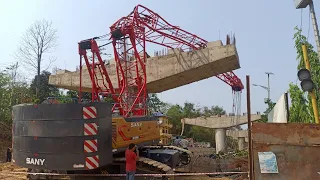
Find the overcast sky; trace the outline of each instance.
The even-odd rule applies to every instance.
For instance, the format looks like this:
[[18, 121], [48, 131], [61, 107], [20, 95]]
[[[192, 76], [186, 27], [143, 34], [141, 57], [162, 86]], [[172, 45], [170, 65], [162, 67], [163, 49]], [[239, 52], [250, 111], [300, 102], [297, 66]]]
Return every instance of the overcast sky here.
[[[74, 71], [79, 59], [77, 47], [77, 42], [84, 39], [109, 33], [109, 26], [119, 18], [126, 15], [132, 11], [135, 5], [141, 3], [160, 15], [172, 24], [176, 25], [209, 41], [220, 40], [225, 41], [226, 34], [235, 33], [237, 41], [237, 48], [240, 59], [241, 69], [235, 71], [245, 85], [245, 76], [250, 75], [252, 83], [267, 85], [267, 76], [263, 73], [268, 72], [276, 73], [271, 78], [271, 97], [275, 102], [287, 89], [290, 82], [297, 82], [296, 55], [293, 38], [295, 25], [303, 26], [303, 32], [314, 45], [314, 35], [309, 20], [309, 9], [295, 10], [294, 0], [248, 0], [244, 1], [232, 0], [162, 0], [155, 1], [119, 0], [115, 1], [103, 0], [93, 0], [89, 1], [81, 0], [30, 0], [26, 1], [10, 0], [0, 0], [0, 19], [1, 25], [0, 32], [0, 51], [1, 55], [0, 68], [16, 61], [12, 56], [17, 47], [22, 34], [31, 24], [44, 18], [53, 22], [53, 26], [58, 30], [59, 45], [53, 53], [57, 60], [54, 65], [60, 68], [66, 68]], [[163, 101], [182, 104], [187, 101], [202, 106], [209, 106], [216, 105], [223, 106], [229, 113], [232, 108], [232, 96], [231, 87], [214, 77], [202, 81], [161, 93], [159, 96]], [[251, 87], [252, 94], [251, 96], [252, 112], [265, 110], [264, 98], [267, 97], [267, 91], [257, 87]], [[246, 93], [245, 90], [242, 94], [242, 112], [246, 112]], [[315, 5], [317, 11], [320, 7], [316, 0]], [[112, 51], [111, 46], [107, 49]]]

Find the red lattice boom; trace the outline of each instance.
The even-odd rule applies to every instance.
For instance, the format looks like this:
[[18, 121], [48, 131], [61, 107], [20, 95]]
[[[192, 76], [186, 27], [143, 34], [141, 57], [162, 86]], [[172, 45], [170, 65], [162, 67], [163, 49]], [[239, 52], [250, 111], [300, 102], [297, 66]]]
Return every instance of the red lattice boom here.
[[[111, 42], [113, 46], [116, 65], [116, 71], [118, 78], [118, 85], [119, 89], [115, 90], [111, 82], [99, 52], [99, 47], [94, 39], [83, 41], [79, 43], [79, 54], [84, 57], [90, 76], [92, 83], [92, 100], [99, 100], [98, 94], [111, 94], [115, 102], [113, 110], [118, 109], [121, 115], [125, 117], [133, 116], [143, 116], [147, 114], [146, 67], [145, 65], [147, 57], [146, 48], [146, 42], [157, 44], [171, 49], [176, 48], [182, 49], [183, 51], [196, 50], [207, 47], [207, 41], [176, 26], [170, 24], [156, 13], [141, 5], [137, 5], [129, 15], [120, 19], [110, 27]], [[234, 91], [240, 91], [244, 88], [241, 81], [232, 71], [215, 76], [231, 86]], [[91, 49], [93, 56], [91, 65], [86, 55], [86, 49]], [[95, 68], [100, 71], [100, 76], [96, 74]], [[99, 81], [103, 82], [104, 87], [99, 86]], [[95, 55], [97, 58], [97, 62], [95, 62]]]

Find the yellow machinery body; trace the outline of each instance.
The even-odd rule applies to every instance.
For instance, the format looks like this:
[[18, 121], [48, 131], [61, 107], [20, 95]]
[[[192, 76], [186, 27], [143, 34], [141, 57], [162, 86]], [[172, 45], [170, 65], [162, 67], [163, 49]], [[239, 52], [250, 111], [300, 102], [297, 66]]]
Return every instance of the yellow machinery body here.
[[157, 144], [159, 142], [160, 138], [160, 126], [157, 120], [146, 120], [146, 119], [139, 121], [139, 118], [135, 118], [135, 120], [129, 120], [122, 117], [113, 117], [112, 120], [112, 145], [113, 149], [116, 149], [128, 147], [130, 143], [139, 144], [149, 142], [153, 144]]

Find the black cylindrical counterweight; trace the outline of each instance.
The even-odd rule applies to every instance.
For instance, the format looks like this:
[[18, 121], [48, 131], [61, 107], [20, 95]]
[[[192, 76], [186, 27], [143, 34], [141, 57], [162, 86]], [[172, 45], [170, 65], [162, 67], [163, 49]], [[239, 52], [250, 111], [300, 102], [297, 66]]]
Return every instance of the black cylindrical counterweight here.
[[112, 105], [109, 103], [92, 103], [88, 104], [51, 104], [29, 105], [18, 105], [13, 107], [13, 162], [18, 165], [24, 167], [34, 169], [61, 170], [75, 170], [94, 169], [108, 164], [112, 162], [112, 118], [111, 111]]

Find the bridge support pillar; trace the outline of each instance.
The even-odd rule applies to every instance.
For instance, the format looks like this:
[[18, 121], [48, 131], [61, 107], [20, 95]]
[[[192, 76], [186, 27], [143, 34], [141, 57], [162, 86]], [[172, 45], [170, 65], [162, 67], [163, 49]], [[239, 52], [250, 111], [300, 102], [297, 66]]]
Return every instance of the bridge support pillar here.
[[238, 137], [238, 149], [241, 150], [239, 151], [244, 150], [245, 146], [245, 137]]
[[220, 129], [216, 129], [215, 132], [216, 149], [216, 153], [219, 153], [220, 151], [222, 152], [226, 152], [226, 130], [222, 128]]

